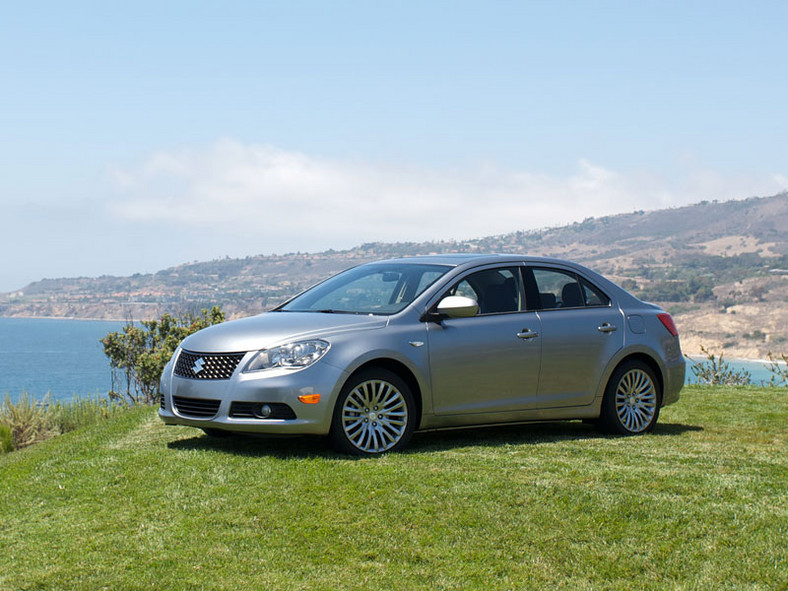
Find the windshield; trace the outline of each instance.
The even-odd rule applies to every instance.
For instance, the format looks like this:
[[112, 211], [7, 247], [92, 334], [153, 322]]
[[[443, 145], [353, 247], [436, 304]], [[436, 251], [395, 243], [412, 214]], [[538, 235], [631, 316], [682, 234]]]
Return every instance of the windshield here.
[[280, 311], [371, 314], [389, 315], [399, 312], [408, 305], [430, 285], [452, 268], [448, 266], [423, 264], [383, 263], [375, 263], [356, 267], [335, 276], [301, 294], [276, 310]]

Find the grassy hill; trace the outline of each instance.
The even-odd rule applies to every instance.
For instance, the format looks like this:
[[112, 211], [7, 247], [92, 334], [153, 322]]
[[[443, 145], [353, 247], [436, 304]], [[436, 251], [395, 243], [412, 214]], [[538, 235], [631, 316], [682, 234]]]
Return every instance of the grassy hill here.
[[302, 289], [348, 266], [387, 257], [446, 252], [497, 252], [542, 255], [572, 259], [599, 270], [643, 298], [660, 303], [675, 315], [688, 352], [697, 352], [701, 343], [713, 350], [725, 350], [729, 356], [764, 358], [768, 351], [784, 352], [788, 345], [788, 192], [771, 197], [724, 202], [706, 202], [686, 207], [597, 218], [563, 227], [513, 233], [470, 240], [417, 243], [369, 243], [350, 250], [261, 256], [190, 263], [151, 274], [117, 277], [49, 279], [36, 282], [14, 293], [0, 295], [0, 316], [57, 316], [86, 318], [141, 319], [219, 304], [233, 317], [255, 314], [272, 307]]
[[418, 434], [407, 452], [374, 459], [351, 459], [333, 454], [320, 439], [209, 439], [196, 429], [164, 427], [151, 407], [134, 410], [100, 424], [0, 457], [0, 589], [485, 589], [737, 589], [768, 590], [788, 588], [788, 431], [788, 399], [782, 389], [689, 387], [679, 404], [666, 408], [654, 434], [631, 438], [606, 438], [579, 422]]

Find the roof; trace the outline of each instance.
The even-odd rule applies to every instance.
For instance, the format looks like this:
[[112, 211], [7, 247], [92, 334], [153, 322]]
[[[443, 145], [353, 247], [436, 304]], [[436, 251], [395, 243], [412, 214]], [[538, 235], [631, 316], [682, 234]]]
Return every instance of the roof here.
[[471, 263], [476, 264], [496, 263], [504, 261], [519, 262], [535, 262], [566, 263], [570, 262], [559, 259], [535, 256], [512, 254], [503, 254], [491, 253], [487, 254], [465, 253], [450, 253], [442, 254], [422, 255], [383, 260], [377, 262], [425, 263], [455, 266], [460, 266]]

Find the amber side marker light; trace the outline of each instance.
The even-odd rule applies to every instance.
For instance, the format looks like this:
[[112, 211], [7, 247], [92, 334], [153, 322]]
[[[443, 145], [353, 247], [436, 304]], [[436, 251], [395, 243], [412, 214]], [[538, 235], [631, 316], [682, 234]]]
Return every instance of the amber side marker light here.
[[673, 319], [670, 314], [662, 313], [658, 314], [658, 318], [665, 327], [674, 337], [678, 336], [678, 331], [675, 324]]
[[306, 394], [298, 396], [299, 401], [305, 404], [315, 404], [319, 403], [321, 395], [319, 394]]

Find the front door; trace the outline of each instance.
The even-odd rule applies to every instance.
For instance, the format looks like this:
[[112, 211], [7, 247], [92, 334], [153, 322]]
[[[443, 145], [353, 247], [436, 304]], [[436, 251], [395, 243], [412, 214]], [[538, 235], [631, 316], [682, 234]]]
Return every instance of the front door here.
[[440, 324], [432, 323], [428, 325], [429, 349], [434, 412], [439, 415], [504, 412], [523, 410], [532, 406], [538, 387], [541, 353], [540, 320], [536, 312], [525, 311], [520, 267], [492, 267], [475, 272], [460, 280], [446, 295], [463, 295], [476, 299], [480, 306], [479, 315], [468, 318], [444, 319]]

